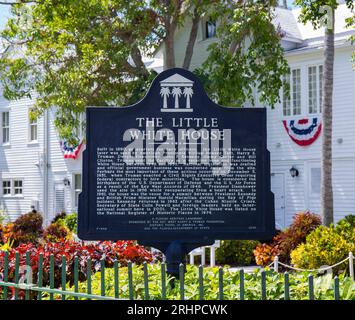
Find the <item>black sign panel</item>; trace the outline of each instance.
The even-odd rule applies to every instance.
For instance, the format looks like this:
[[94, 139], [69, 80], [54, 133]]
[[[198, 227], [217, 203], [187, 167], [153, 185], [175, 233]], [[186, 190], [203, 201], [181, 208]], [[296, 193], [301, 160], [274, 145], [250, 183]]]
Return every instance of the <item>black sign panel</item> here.
[[83, 159], [83, 189], [79, 199], [79, 238], [87, 240], [103, 240], [134, 239], [146, 242], [195, 241], [210, 241], [216, 239], [269, 239], [274, 233], [274, 208], [273, 195], [270, 190], [270, 166], [269, 153], [266, 146], [266, 108], [240, 108], [219, 106], [209, 99], [198, 79], [188, 71], [176, 68], [168, 70], [157, 76], [145, 98], [135, 105], [124, 107], [87, 107], [87, 144]]

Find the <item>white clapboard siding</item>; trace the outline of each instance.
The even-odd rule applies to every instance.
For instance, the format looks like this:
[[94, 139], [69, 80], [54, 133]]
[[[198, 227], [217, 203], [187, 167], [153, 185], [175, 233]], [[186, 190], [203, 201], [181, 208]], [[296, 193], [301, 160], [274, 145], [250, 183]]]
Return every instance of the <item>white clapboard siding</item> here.
[[[43, 201], [43, 167], [39, 166], [43, 152], [43, 148], [44, 116], [38, 119], [38, 143], [29, 143], [29, 123], [28, 112], [33, 103], [30, 99], [22, 99], [10, 102], [1, 97], [0, 102], [0, 112], [6, 111], [10, 111], [10, 144], [7, 146], [0, 145], [0, 180], [7, 179], [19, 178], [23, 179], [23, 196], [18, 196], [4, 197], [0, 189], [0, 209], [4, 209], [10, 217], [13, 220], [20, 215], [30, 211], [33, 200], [39, 200], [39, 211], [43, 213], [44, 204]], [[59, 139], [54, 126], [54, 112], [50, 111], [49, 117], [48, 184], [48, 211], [43, 215], [46, 223], [49, 223], [58, 210], [55, 194], [55, 190], [56, 186], [61, 185], [63, 192], [64, 210], [69, 213], [75, 210], [73, 207], [72, 173], [81, 173], [81, 156], [76, 160], [67, 160], [63, 158], [63, 154], [60, 147]], [[63, 179], [67, 178], [71, 181], [71, 186], [64, 186]]]
[[[350, 57], [355, 48], [346, 41], [350, 34], [345, 25], [345, 18], [352, 15], [343, 3], [336, 11], [336, 48], [334, 68], [334, 85], [333, 106], [334, 110], [333, 123], [333, 154], [334, 164], [333, 177], [334, 199], [334, 213], [336, 221], [349, 214], [354, 214], [355, 204], [355, 185], [354, 181], [355, 163], [355, 75]], [[283, 174], [284, 180], [272, 179], [272, 187], [277, 193], [284, 192], [284, 195], [277, 194], [275, 198], [284, 199], [285, 207], [285, 224], [290, 224], [295, 213], [301, 211], [310, 210], [320, 214], [320, 195], [310, 192], [311, 182], [310, 172], [312, 167], [320, 169], [321, 153], [321, 137], [310, 146], [306, 147], [300, 147], [291, 140], [284, 129], [282, 122], [285, 118], [282, 112], [282, 105], [278, 103], [272, 111], [269, 107], [267, 112], [268, 146], [271, 156], [271, 172]], [[285, 55], [291, 68], [296, 67], [301, 69], [302, 75], [302, 115], [295, 120], [308, 116], [308, 86], [307, 71], [309, 66], [323, 64], [322, 40], [323, 30], [314, 30], [309, 23], [305, 26], [298, 22], [299, 10], [276, 9], [276, 21], [287, 34], [282, 43], [286, 51]], [[208, 55], [207, 47], [218, 39], [203, 39], [204, 22], [200, 23], [191, 63], [191, 70], [199, 67]], [[175, 53], [177, 65], [181, 67], [191, 26], [191, 19], [188, 19], [185, 25], [180, 28], [175, 37]], [[293, 165], [299, 170], [299, 177], [292, 178], [289, 171]], [[156, 55], [162, 55], [165, 49], [161, 45]], [[284, 186], [276, 186], [277, 181], [283, 181]], [[283, 221], [278, 216], [277, 221]], [[247, 102], [246, 106], [251, 106]]]
[[[40, 171], [38, 165], [41, 149], [40, 143], [29, 143], [29, 124], [28, 113], [32, 103], [30, 99], [24, 99], [10, 102], [1, 97], [0, 104], [0, 112], [6, 111], [10, 111], [10, 144], [6, 146], [0, 146], [0, 180], [18, 178], [23, 180], [23, 196], [2, 197], [2, 189], [0, 201], [1, 207], [7, 211], [12, 219], [23, 213], [30, 211], [31, 200], [40, 198], [42, 192]], [[41, 120], [38, 120], [38, 141], [42, 140], [43, 134]]]

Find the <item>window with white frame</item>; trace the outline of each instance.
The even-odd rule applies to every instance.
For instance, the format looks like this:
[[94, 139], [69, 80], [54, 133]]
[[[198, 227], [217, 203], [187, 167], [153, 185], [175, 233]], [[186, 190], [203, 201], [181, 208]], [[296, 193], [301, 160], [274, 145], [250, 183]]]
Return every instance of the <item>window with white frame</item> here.
[[23, 180], [18, 178], [14, 178], [16, 179], [3, 179], [2, 182], [2, 192], [3, 196], [22, 196], [23, 194]]
[[212, 38], [216, 37], [216, 22], [212, 20], [207, 20], [205, 26], [206, 26], [205, 33], [205, 39]]
[[4, 196], [8, 196], [11, 195], [11, 180], [3, 180], [2, 183], [2, 193]]
[[2, 143], [4, 144], [9, 143], [10, 139], [10, 130], [9, 115], [9, 111], [5, 111], [1, 113], [1, 117], [2, 133]]
[[309, 66], [308, 69], [308, 110], [309, 114], [313, 114], [320, 113], [321, 111], [322, 88], [323, 66], [321, 65], [317, 66]]
[[286, 90], [284, 90], [283, 97], [283, 116], [300, 115], [301, 113], [301, 68], [291, 69], [291, 74], [283, 79], [289, 84], [290, 94], [289, 98], [286, 94]]
[[78, 206], [78, 202], [80, 192], [81, 194], [82, 188], [82, 175], [80, 174], [74, 174], [74, 204], [77, 209]]
[[38, 126], [37, 119], [32, 117], [31, 116], [31, 108], [29, 111], [29, 141], [32, 142], [36, 142], [38, 139]]
[[[284, 116], [290, 116], [291, 114], [291, 107], [290, 100], [287, 96], [286, 94], [286, 90], [283, 90], [283, 112]], [[290, 75], [288, 75], [284, 77], [284, 83], [286, 84], [290, 84]]]
[[300, 115], [301, 113], [301, 69], [295, 69], [293, 70], [292, 71], [292, 107], [293, 115]]
[[13, 182], [14, 188], [13, 186], [14, 195], [22, 195], [23, 193], [23, 181], [21, 180], [14, 180]]

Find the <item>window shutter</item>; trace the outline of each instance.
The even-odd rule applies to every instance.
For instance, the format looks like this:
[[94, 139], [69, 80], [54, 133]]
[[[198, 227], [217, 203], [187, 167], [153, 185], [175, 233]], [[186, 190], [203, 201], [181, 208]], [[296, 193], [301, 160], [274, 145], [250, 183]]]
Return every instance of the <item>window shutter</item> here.
[[65, 211], [65, 192], [63, 187], [57, 186], [55, 188], [55, 214]]

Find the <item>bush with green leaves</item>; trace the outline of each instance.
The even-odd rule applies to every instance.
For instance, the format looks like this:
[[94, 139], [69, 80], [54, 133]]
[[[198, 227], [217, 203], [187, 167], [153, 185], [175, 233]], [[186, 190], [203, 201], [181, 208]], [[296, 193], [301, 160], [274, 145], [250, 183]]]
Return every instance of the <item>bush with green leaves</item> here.
[[71, 232], [76, 233], [77, 233], [77, 213], [67, 214], [64, 212], [61, 213], [57, 214], [54, 218], [51, 223], [54, 223], [59, 224], [68, 228]]
[[216, 259], [217, 263], [221, 264], [240, 265], [249, 265], [255, 262], [253, 251], [259, 242], [255, 240], [221, 240], [221, 246], [216, 251]]
[[65, 219], [65, 223], [67, 227], [68, 227], [71, 232], [76, 233], [77, 233], [77, 222], [78, 216], [77, 218], [77, 213], [73, 213], [68, 215], [67, 215]]
[[[206, 300], [216, 300], [219, 296], [219, 268], [204, 268], [203, 273], [203, 298]], [[148, 276], [148, 283], [149, 299], [154, 300], [159, 300], [163, 298], [161, 264], [147, 264]], [[266, 273], [266, 298], [269, 300], [284, 300], [284, 276], [269, 269]], [[224, 269], [223, 278], [223, 298], [227, 300], [235, 300], [240, 299], [240, 273]], [[290, 293], [290, 298], [296, 300], [304, 300], [308, 299], [308, 273], [295, 273], [289, 275]], [[188, 264], [184, 279], [184, 291], [186, 300], [197, 300], [200, 298], [199, 293], [199, 268]], [[315, 299], [324, 300], [334, 300], [334, 281], [329, 273], [328, 275], [322, 276], [318, 276], [314, 275], [314, 287]], [[256, 269], [254, 273], [244, 275], [244, 296], [246, 300], [261, 300], [261, 271]], [[133, 266], [132, 271], [132, 286], [133, 298], [140, 300], [145, 298], [144, 273], [143, 266]], [[340, 275], [339, 279], [340, 283], [340, 298], [344, 300], [355, 300], [355, 285], [350, 278], [344, 275]], [[124, 267], [119, 269], [119, 298], [130, 299], [129, 291], [128, 268]], [[114, 297], [115, 288], [114, 285], [114, 269], [109, 269], [105, 271], [105, 295]], [[169, 284], [172, 278], [167, 277], [166, 298], [170, 300], [180, 300], [180, 284], [179, 280], [175, 280], [175, 285], [173, 289]], [[101, 295], [101, 273], [97, 272], [92, 277], [92, 294]], [[87, 282], [81, 282], [79, 285], [79, 292], [87, 293]], [[74, 286], [68, 290], [74, 291]], [[60, 299], [59, 295], [55, 298]]]
[[[321, 266], [328, 265], [334, 265], [347, 257], [350, 251], [354, 252], [355, 246], [355, 242], [349, 242], [344, 238], [342, 234], [338, 232], [336, 228], [332, 226], [330, 227], [320, 226], [306, 237], [306, 242], [299, 245], [296, 249], [291, 252], [291, 260], [294, 265], [299, 268], [310, 269], [320, 268]], [[344, 262], [343, 264], [335, 268], [333, 270], [337, 273], [348, 268], [348, 263]]]
[[290, 264], [290, 254], [297, 246], [305, 241], [307, 236], [321, 224], [321, 219], [319, 215], [307, 211], [297, 213], [293, 218], [292, 224], [287, 228], [273, 237], [273, 241], [270, 243], [263, 243], [257, 246], [254, 252], [256, 263], [259, 265], [266, 266], [273, 262], [275, 256], [278, 256], [280, 261], [287, 264]]
[[54, 243], [58, 242], [62, 242], [67, 240], [71, 240], [72, 236], [71, 232], [68, 227], [59, 223], [51, 223], [50, 225], [46, 227], [43, 233], [43, 239], [47, 242], [54, 242]]
[[347, 241], [350, 243], [355, 243], [355, 215], [349, 215], [338, 221], [338, 222], [335, 227], [336, 232], [340, 235]]

